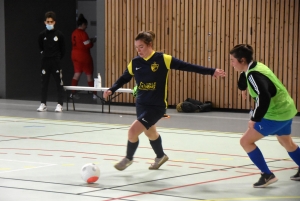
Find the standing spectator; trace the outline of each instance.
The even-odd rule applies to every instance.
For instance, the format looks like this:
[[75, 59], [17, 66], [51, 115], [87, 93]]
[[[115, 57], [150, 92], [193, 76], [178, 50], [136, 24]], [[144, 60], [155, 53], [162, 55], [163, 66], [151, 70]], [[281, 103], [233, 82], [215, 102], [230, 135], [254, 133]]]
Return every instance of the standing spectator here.
[[[94, 81], [92, 76], [93, 74], [93, 61], [91, 55], [90, 50], [93, 46], [93, 45], [96, 40], [96, 38], [89, 38], [88, 34], [85, 31], [88, 25], [88, 23], [86, 19], [83, 15], [84, 14], [80, 14], [78, 18], [77, 23], [78, 28], [72, 32], [72, 51], [71, 56], [74, 68], [74, 75], [72, 81], [72, 86], [76, 86], [78, 85], [78, 81], [83, 71], [86, 74], [87, 78], [88, 84], [90, 87], [94, 87]], [[78, 100], [79, 96], [74, 90], [70, 96], [70, 98], [74, 98]], [[93, 97], [93, 99], [97, 99], [97, 92], [94, 92]]]
[[65, 43], [63, 34], [59, 30], [53, 29], [56, 22], [56, 15], [53, 11], [45, 12], [45, 21], [46, 29], [39, 34], [38, 40], [41, 56], [42, 54], [41, 75], [41, 82], [42, 86], [41, 97], [41, 104], [37, 110], [40, 112], [47, 111], [47, 106], [46, 106], [48, 87], [50, 77], [51, 73], [56, 83], [57, 91], [57, 101], [58, 103], [56, 107], [55, 112], [62, 112], [63, 108], [62, 109], [63, 103], [63, 87], [62, 74], [62, 70], [60, 66], [60, 61], [63, 57], [65, 53]]

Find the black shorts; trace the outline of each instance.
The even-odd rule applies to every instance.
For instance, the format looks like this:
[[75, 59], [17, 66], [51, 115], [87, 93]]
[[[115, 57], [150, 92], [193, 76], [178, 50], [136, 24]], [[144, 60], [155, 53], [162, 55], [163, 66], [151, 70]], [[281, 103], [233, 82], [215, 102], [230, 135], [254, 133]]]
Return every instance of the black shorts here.
[[144, 125], [147, 130], [152, 126], [156, 124], [163, 116], [165, 113], [165, 108], [163, 107], [152, 106], [148, 106], [136, 105], [136, 109], [137, 119], [139, 121]]

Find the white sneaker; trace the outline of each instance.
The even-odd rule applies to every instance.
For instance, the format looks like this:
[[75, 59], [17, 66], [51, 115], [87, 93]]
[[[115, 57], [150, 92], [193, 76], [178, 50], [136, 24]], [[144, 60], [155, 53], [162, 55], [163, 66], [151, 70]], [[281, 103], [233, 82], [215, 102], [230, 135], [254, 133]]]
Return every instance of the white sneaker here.
[[61, 105], [59, 104], [57, 104], [55, 111], [56, 112], [62, 112], [63, 109]]
[[43, 103], [41, 103], [41, 104], [37, 110], [38, 111], [40, 112], [47, 111], [47, 106]]
[[98, 98], [97, 95], [93, 94], [93, 99], [96, 100]]

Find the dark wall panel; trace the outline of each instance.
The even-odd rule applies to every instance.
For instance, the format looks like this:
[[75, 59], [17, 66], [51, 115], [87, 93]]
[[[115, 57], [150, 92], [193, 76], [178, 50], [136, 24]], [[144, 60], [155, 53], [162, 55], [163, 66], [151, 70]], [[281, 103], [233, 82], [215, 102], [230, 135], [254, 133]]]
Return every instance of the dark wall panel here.
[[[45, 28], [44, 21], [44, 13], [51, 10], [56, 13], [57, 17], [55, 28], [63, 32], [66, 43], [66, 54], [61, 63], [63, 70], [63, 79], [66, 85], [70, 85], [71, 79], [73, 75], [73, 66], [70, 58], [71, 48], [71, 33], [76, 27], [76, 0], [12, 0], [5, 0], [5, 29], [6, 51], [6, 84], [7, 98], [11, 99], [40, 100], [40, 90], [41, 86], [40, 81], [40, 67], [41, 59], [38, 46], [38, 35]], [[56, 101], [56, 88], [52, 77], [49, 86], [48, 101]]]

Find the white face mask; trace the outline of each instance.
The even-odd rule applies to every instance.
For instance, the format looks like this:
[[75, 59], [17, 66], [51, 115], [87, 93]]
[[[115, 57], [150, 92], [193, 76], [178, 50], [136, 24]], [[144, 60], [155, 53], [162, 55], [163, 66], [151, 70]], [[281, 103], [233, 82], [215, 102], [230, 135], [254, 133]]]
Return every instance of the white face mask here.
[[50, 30], [54, 29], [54, 25], [50, 25], [46, 24], [46, 28], [49, 30]]

